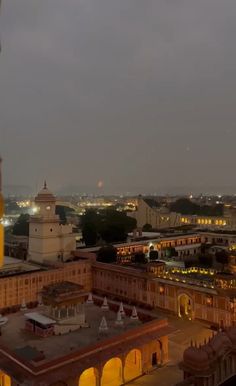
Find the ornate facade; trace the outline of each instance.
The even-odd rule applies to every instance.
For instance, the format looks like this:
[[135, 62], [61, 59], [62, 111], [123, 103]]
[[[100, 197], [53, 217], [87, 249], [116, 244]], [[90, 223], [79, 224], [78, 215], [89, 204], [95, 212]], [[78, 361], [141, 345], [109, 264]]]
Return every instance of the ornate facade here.
[[69, 224], [64, 225], [60, 223], [59, 217], [56, 213], [56, 199], [52, 193], [48, 189], [46, 183], [45, 183], [44, 187], [38, 194], [35, 199], [35, 202], [37, 213], [30, 218], [29, 237], [29, 259], [39, 263], [61, 261], [71, 256], [71, 251], [76, 250], [76, 236], [73, 232], [73, 226]]
[[105, 263], [93, 263], [92, 276], [93, 290], [98, 293], [105, 294], [118, 299], [122, 299], [152, 308], [160, 308], [172, 312], [180, 317], [203, 320], [211, 324], [219, 325], [224, 324], [229, 326], [236, 321], [236, 302], [235, 291], [236, 285], [235, 276], [214, 275], [212, 271], [203, 270], [198, 273], [197, 268], [193, 268], [194, 272], [189, 272], [186, 270], [163, 272], [160, 265], [159, 272], [154, 269], [147, 272], [135, 268], [104, 264]]
[[[236, 327], [232, 327], [222, 331], [215, 335], [215, 334], [208, 340], [199, 345], [192, 343], [191, 347], [186, 349], [183, 356], [183, 360], [180, 364], [180, 367], [183, 371], [184, 377], [184, 381], [179, 383], [178, 386], [190, 385], [195, 386], [216, 386], [224, 383], [225, 381], [234, 377], [234, 382], [236, 378]], [[232, 385], [235, 384], [232, 379]]]

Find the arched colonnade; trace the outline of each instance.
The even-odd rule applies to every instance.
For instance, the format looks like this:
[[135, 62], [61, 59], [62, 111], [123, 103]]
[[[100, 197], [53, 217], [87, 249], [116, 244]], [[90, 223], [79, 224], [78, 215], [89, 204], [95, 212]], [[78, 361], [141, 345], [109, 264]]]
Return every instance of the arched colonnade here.
[[[155, 341], [155, 347], [156, 345], [154, 352], [150, 353], [147, 348], [146, 352], [137, 348], [131, 349], [129, 352], [122, 356], [115, 356], [106, 361], [100, 368], [96, 367], [90, 367], [86, 369], [77, 377], [76, 381], [73, 381], [73, 386], [120, 386], [140, 376], [152, 367], [154, 367], [162, 364], [163, 357], [162, 348], [162, 341]], [[64, 386], [63, 381], [49, 386]], [[67, 386], [71, 386], [71, 382], [69, 381], [64, 384]]]

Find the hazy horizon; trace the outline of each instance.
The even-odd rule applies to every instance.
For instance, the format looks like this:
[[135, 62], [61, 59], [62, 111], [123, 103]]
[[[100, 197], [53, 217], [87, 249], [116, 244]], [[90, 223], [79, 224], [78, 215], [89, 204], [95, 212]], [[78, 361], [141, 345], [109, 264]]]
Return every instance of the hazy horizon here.
[[[164, 187], [154, 187], [149, 189], [149, 190], [145, 187], [135, 187], [132, 189], [128, 190], [124, 187], [119, 187], [103, 188], [101, 189], [90, 186], [63, 186], [56, 189], [52, 189], [49, 183], [48, 188], [56, 195], [66, 196], [79, 195], [84, 195], [107, 196], [111, 195], [138, 196], [138, 195], [163, 196], [167, 195], [172, 196], [183, 196], [193, 194], [194, 196], [198, 196], [202, 194], [206, 196], [209, 195], [226, 195], [224, 196], [231, 195], [236, 195], [236, 190], [232, 187], [209, 187], [206, 191], [204, 187], [193, 187], [190, 190], [189, 187], [181, 187], [179, 186], [166, 188]], [[5, 197], [13, 195], [24, 196], [35, 196], [42, 187], [42, 185], [38, 185], [34, 187], [22, 185], [5, 185], [3, 190]]]
[[117, 193], [133, 192], [140, 193], [164, 193], [179, 191], [198, 193], [236, 193], [235, 167], [236, 161], [235, 143], [236, 139], [236, 47], [235, 43], [236, 29], [236, 2], [232, 0], [145, 0], [118, 1], [114, 0], [56, 0], [32, 2], [32, 0], [8, 0], [2, 2], [0, 29], [2, 51], [0, 55], [0, 152], [4, 159], [4, 178], [5, 190], [9, 185], [25, 187], [34, 193], [40, 188], [46, 178], [51, 189], [56, 192], [78, 188], [82, 194], [86, 188], [88, 192]]

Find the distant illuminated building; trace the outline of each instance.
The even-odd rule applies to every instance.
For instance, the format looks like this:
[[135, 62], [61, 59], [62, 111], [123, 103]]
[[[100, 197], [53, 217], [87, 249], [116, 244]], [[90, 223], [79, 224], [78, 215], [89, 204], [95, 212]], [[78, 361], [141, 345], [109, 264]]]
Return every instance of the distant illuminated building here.
[[181, 215], [181, 213], [172, 212], [168, 208], [160, 206], [158, 202], [152, 199], [146, 198], [139, 198], [137, 209], [135, 212], [129, 213], [129, 216], [137, 220], [137, 226], [140, 228], [147, 224], [151, 225], [153, 229], [163, 229], [188, 225], [203, 229], [236, 229], [236, 211], [229, 209], [224, 212], [222, 216], [207, 216], [190, 214], [188, 215]]

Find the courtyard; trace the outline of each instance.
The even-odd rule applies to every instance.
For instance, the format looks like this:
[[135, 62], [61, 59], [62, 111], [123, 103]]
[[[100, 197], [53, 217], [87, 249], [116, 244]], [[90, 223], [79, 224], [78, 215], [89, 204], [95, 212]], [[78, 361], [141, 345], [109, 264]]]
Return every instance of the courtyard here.
[[161, 368], [158, 368], [147, 374], [129, 383], [130, 386], [173, 386], [182, 380], [183, 376], [182, 371], [178, 367], [179, 362], [182, 360], [184, 350], [190, 345], [192, 338], [193, 342], [202, 343], [205, 339], [212, 335], [212, 330], [206, 324], [196, 321], [191, 321], [179, 318], [175, 316], [169, 315], [161, 311], [155, 311], [159, 317], [167, 317], [171, 326], [175, 328], [175, 332], [169, 335], [169, 362]]

